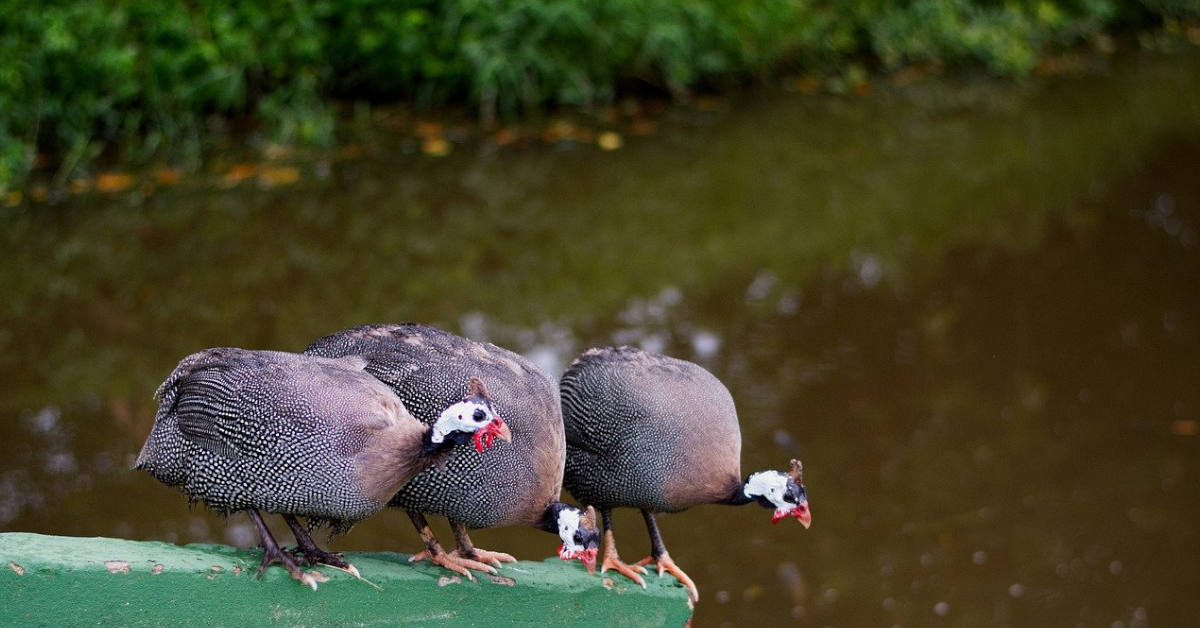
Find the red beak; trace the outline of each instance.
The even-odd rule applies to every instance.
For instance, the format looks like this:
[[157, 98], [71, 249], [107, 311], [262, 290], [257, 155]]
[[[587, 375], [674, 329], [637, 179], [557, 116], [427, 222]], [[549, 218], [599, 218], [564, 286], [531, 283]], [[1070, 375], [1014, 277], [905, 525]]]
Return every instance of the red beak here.
[[565, 561], [578, 559], [584, 564], [588, 571], [589, 575], [594, 574], [597, 560], [598, 548], [594, 548], [581, 550], [567, 550], [563, 543], [558, 550], [558, 554], [561, 559]]
[[511, 431], [505, 422], [498, 416], [474, 434], [474, 444], [477, 452], [481, 452], [486, 448], [492, 447], [494, 439], [498, 437], [505, 442], [511, 442]]
[[586, 567], [589, 575], [593, 575], [596, 568], [598, 549], [595, 548], [580, 551], [579, 559]]
[[778, 523], [779, 520], [789, 517], [795, 517], [807, 530], [811, 524], [811, 513], [806, 500], [790, 510], [777, 509], [772, 516], [772, 523]]

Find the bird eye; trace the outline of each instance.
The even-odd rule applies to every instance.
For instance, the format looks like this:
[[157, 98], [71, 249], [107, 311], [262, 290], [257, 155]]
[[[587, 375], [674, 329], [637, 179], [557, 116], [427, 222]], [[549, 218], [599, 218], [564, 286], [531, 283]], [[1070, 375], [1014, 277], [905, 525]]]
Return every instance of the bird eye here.
[[486, 413], [481, 409], [476, 409], [473, 415], [474, 421], [478, 422], [482, 421], [486, 419]]

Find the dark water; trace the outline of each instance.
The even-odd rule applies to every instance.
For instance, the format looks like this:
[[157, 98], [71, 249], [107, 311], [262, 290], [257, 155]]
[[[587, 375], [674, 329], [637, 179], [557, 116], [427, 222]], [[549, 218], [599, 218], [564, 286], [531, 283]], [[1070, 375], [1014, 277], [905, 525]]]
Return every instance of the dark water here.
[[[1200, 435], [1200, 58], [1126, 59], [1098, 74], [1018, 87], [946, 82], [877, 90], [865, 99], [756, 94], [722, 112], [669, 113], [658, 134], [611, 153], [571, 148], [463, 148], [443, 160], [416, 157], [402, 144], [369, 147], [364, 157], [303, 162], [304, 181], [287, 188], [184, 186], [149, 197], [79, 197], [64, 205], [3, 213], [0, 327], [0, 530], [251, 544], [249, 523], [189, 509], [179, 494], [127, 469], [150, 428], [154, 387], [186, 352], [217, 345], [298, 350], [314, 337], [362, 322], [419, 320], [523, 351], [556, 375], [574, 354], [595, 343], [633, 343], [701, 362], [727, 383], [737, 401], [744, 434], [743, 471], [782, 465], [794, 454], [804, 459], [814, 518], [811, 531], [789, 521], [773, 527], [762, 508], [703, 507], [659, 519], [670, 552], [701, 588], [697, 626], [765, 619], [814, 625], [1192, 625], [1200, 614]], [[335, 543], [336, 548], [416, 551], [420, 542], [400, 513], [385, 513]], [[479, 531], [477, 544], [534, 559], [551, 555], [558, 542], [534, 530]], [[625, 559], [637, 559], [649, 546], [638, 515], [624, 512], [615, 521]]]

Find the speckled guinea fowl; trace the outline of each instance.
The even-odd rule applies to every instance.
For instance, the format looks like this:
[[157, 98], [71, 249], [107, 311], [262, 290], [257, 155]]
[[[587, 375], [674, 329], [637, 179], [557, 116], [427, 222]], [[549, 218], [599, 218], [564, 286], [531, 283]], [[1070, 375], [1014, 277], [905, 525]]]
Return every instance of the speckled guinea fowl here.
[[296, 579], [316, 589], [313, 576], [300, 570], [292, 556], [280, 549], [257, 511], [282, 514], [294, 532], [307, 564], [324, 563], [353, 570], [340, 556], [319, 549], [296, 517], [307, 517], [311, 525], [326, 524], [340, 532], [381, 509], [404, 483], [424, 468], [454, 456], [456, 443], [472, 441], [472, 434], [509, 440], [509, 430], [493, 412], [480, 382], [464, 377], [457, 381], [458, 397], [445, 405], [433, 429], [414, 419], [391, 390], [363, 370], [366, 361], [357, 357], [333, 359], [270, 351], [217, 348], [198, 352], [183, 359], [155, 393], [160, 402], [153, 427], [135, 465], [169, 486], [179, 487], [192, 501], [199, 501], [224, 514], [246, 510], [261, 535], [265, 554], [258, 573], [274, 561], [283, 564]]
[[[565, 559], [578, 558], [593, 570], [599, 538], [593, 515], [559, 502], [565, 456], [565, 444], [557, 390], [549, 377], [523, 357], [494, 345], [473, 341], [433, 327], [408, 323], [367, 325], [345, 330], [313, 342], [304, 353], [332, 357], [362, 354], [367, 360], [366, 370], [391, 387], [418, 420], [428, 423], [436, 418], [438, 408], [455, 395], [451, 383], [467, 371], [481, 378], [492, 391], [496, 410], [512, 430], [513, 442], [481, 453], [467, 448], [445, 465], [427, 469], [397, 493], [389, 505], [408, 511], [427, 548], [413, 559], [425, 558], [470, 577], [469, 569], [495, 572], [494, 566], [514, 560], [510, 555], [473, 548], [466, 529], [526, 525], [558, 534], [563, 542], [558, 554]], [[421, 513], [447, 516], [455, 533], [458, 547], [453, 553], [445, 554]]]
[[[742, 478], [740, 470], [741, 437], [734, 402], [726, 387], [712, 374], [693, 363], [628, 347], [591, 348], [576, 359], [563, 376], [560, 385], [568, 450], [564, 486], [579, 502], [599, 508], [605, 525], [603, 571], [612, 568], [645, 586], [639, 572], [646, 573], [642, 566], [651, 562], [679, 577], [695, 600], [699, 594], [693, 582], [670, 558], [658, 530], [655, 513], [677, 512], [699, 504], [744, 504], [754, 502], [775, 510], [773, 521], [793, 515], [808, 528], [810, 517], [799, 461], [792, 460], [790, 472], [762, 471]], [[638, 508], [643, 513], [651, 540], [651, 555], [632, 566], [620, 562], [611, 525], [611, 510], [618, 507]]]

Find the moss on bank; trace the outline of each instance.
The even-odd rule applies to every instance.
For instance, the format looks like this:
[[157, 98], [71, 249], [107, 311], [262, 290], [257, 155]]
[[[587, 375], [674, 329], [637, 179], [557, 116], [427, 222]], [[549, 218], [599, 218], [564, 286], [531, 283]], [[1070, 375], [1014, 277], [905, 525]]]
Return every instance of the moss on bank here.
[[612, 101], [622, 90], [648, 88], [676, 94], [768, 78], [782, 70], [862, 74], [862, 61], [886, 70], [922, 62], [979, 68], [1008, 77], [1028, 73], [1046, 51], [1114, 30], [1157, 27], [1200, 17], [1200, 0], [1012, 0], [1002, 3], [980, 0], [854, 0], [847, 2], [668, 0], [653, 1], [456, 0], [445, 2], [362, 0], [301, 0], [267, 3], [165, 0], [51, 0], [32, 10], [18, 0], [0, 0], [0, 191], [21, 184], [41, 152], [63, 176], [107, 151], [134, 163], [156, 156], [194, 159], [210, 129], [231, 120], [250, 120], [266, 135], [280, 142], [330, 142], [335, 132], [336, 102], [405, 100], [425, 107], [448, 103], [477, 107], [485, 118], [559, 105], [588, 106]]

